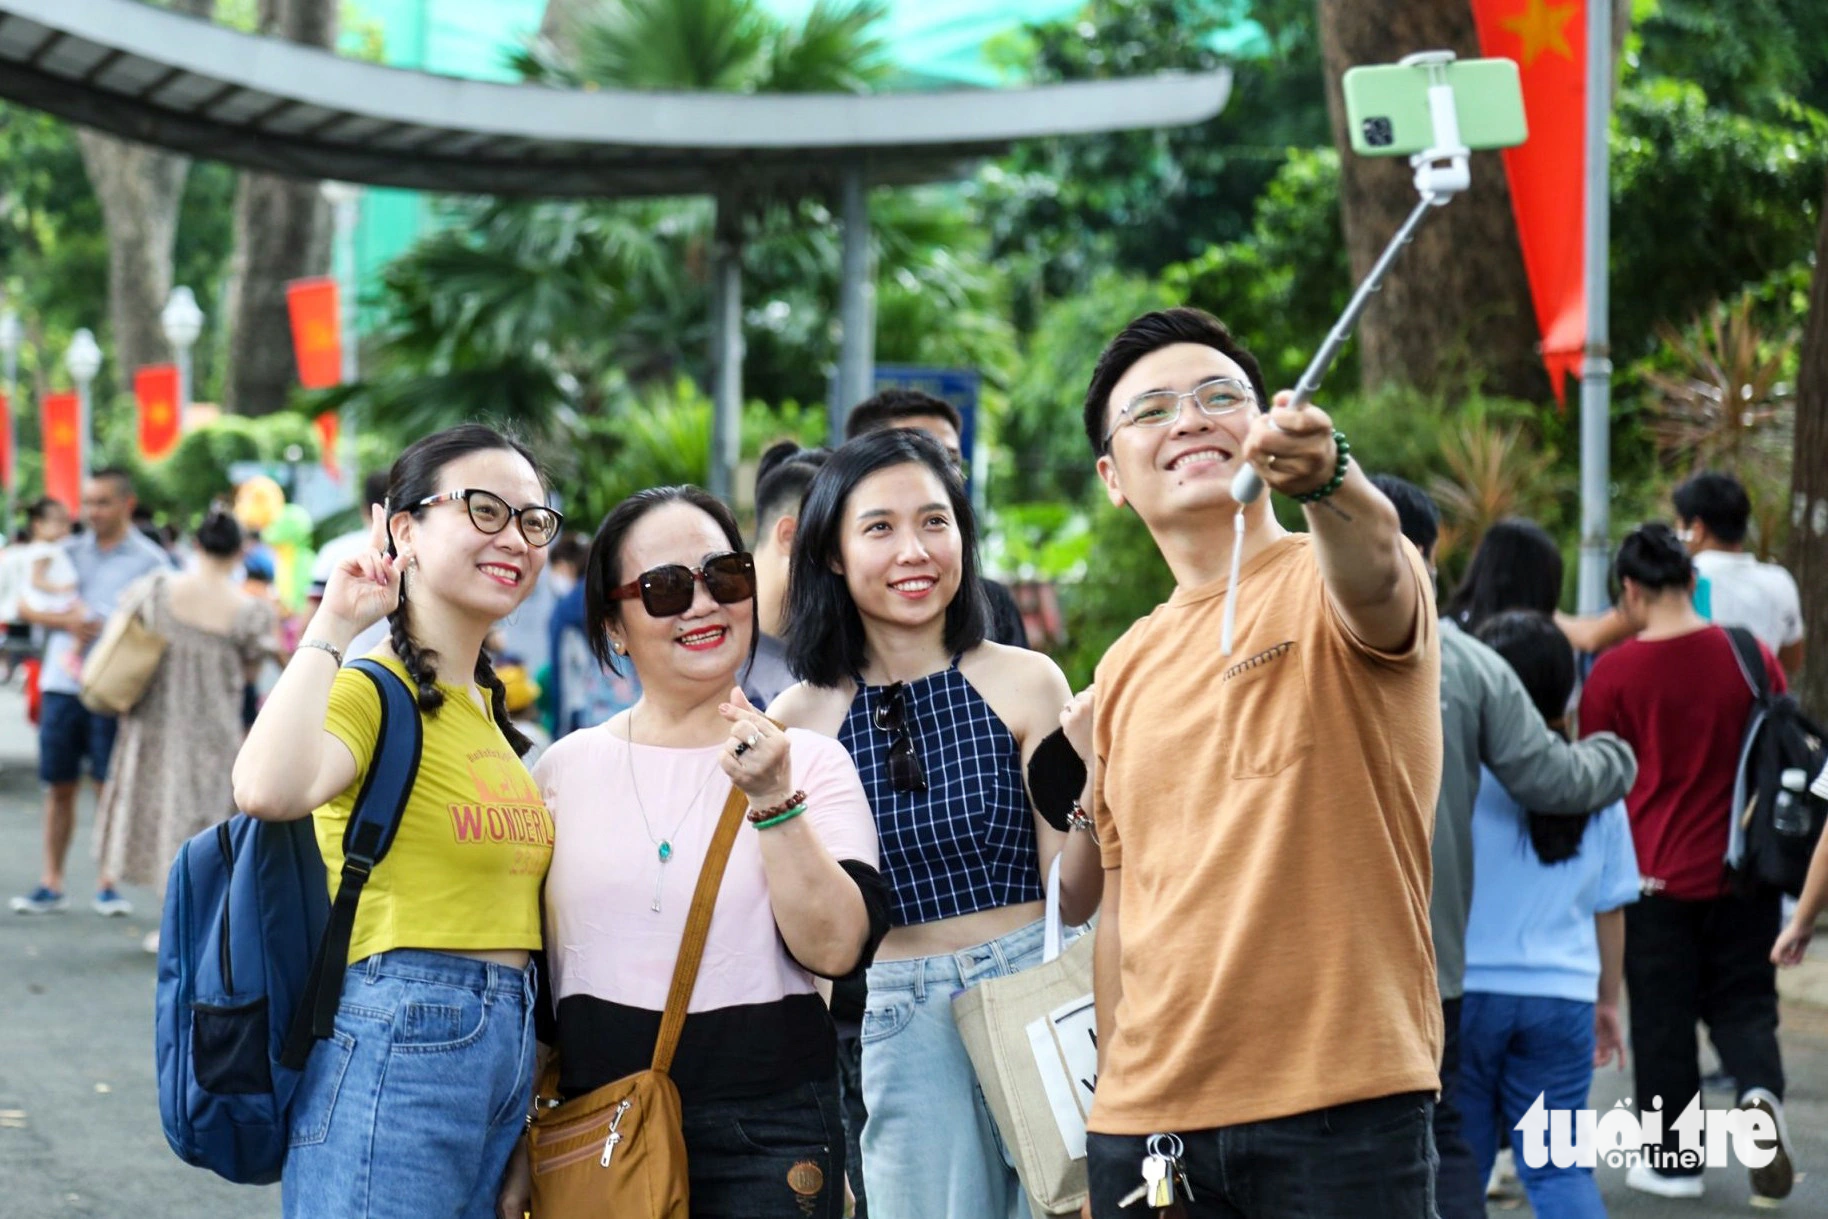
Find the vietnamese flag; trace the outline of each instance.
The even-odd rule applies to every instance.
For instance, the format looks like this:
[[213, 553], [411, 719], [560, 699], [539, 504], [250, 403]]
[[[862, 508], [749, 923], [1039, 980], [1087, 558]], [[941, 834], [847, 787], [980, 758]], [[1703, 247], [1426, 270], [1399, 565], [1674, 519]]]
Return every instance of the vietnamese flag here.
[[44, 489], [47, 496], [60, 502], [74, 515], [80, 510], [82, 501], [81, 411], [79, 398], [74, 392], [46, 395], [41, 404], [41, 418], [44, 459]]
[[10, 399], [4, 393], [0, 393], [0, 412], [4, 418], [4, 426], [0, 428], [0, 487], [8, 491], [14, 490], [15, 468], [15, 432]]
[[301, 385], [307, 389], [322, 389], [338, 385], [343, 377], [338, 290], [336, 281], [328, 276], [289, 281], [286, 291], [297, 366]]
[[322, 464], [333, 479], [340, 481], [340, 469], [337, 461], [336, 450], [340, 434], [340, 417], [336, 411], [327, 411], [318, 415], [313, 422], [319, 438]]
[[1579, 376], [1587, 330], [1584, 278], [1584, 189], [1587, 23], [1586, 0], [1472, 0], [1482, 54], [1510, 58], [1519, 64], [1529, 138], [1523, 145], [1503, 151], [1519, 236], [1540, 329], [1542, 355], [1558, 402], [1564, 401], [1564, 376]]
[[139, 368], [134, 375], [134, 387], [139, 409], [139, 432], [141, 453], [149, 460], [158, 460], [168, 455], [177, 446], [181, 431], [178, 369], [172, 365], [156, 365]]

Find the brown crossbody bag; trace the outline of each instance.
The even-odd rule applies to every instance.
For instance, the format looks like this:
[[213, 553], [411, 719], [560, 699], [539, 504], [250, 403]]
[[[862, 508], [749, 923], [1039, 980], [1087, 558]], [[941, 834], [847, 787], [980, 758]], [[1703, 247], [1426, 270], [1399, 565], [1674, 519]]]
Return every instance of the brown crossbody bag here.
[[548, 1065], [535, 1096], [535, 1116], [528, 1136], [532, 1176], [532, 1216], [542, 1219], [688, 1219], [689, 1188], [679, 1093], [669, 1074], [700, 965], [723, 873], [748, 804], [743, 792], [732, 787], [696, 885], [650, 1068], [611, 1082], [569, 1101], [559, 1102], [557, 1058]]

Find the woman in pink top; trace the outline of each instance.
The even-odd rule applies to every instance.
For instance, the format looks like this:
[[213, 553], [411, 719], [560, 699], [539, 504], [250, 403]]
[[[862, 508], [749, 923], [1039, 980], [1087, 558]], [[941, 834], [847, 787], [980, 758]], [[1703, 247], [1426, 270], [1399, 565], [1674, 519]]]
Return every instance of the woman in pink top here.
[[643, 693], [633, 708], [553, 744], [533, 770], [555, 823], [555, 848], [545, 893], [546, 949], [551, 968], [562, 1095], [580, 1095], [649, 1064], [699, 868], [733, 782], [756, 811], [804, 805], [804, 812], [740, 831], [725, 874], [672, 1073], [681, 1093], [693, 1217], [836, 1219], [844, 1213], [844, 1139], [838, 1111], [834, 1034], [813, 978], [842, 976], [864, 964], [889, 923], [873, 818], [850, 756], [829, 736], [778, 728], [752, 708], [737, 687], [756, 647], [754, 566], [728, 508], [696, 487], [642, 491], [609, 514], [592, 545], [585, 574], [587, 631], [600, 660], [614, 668], [633, 662]]

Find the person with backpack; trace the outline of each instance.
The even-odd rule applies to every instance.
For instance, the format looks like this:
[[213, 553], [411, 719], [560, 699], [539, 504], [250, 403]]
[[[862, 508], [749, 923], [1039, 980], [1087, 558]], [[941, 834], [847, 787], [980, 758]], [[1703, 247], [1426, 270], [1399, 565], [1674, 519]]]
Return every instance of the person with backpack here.
[[313, 1044], [292, 1103], [281, 1195], [286, 1216], [493, 1216], [510, 1155], [523, 1131], [533, 1081], [535, 984], [529, 954], [541, 947], [541, 890], [552, 852], [553, 821], [520, 757], [529, 744], [508, 718], [505, 691], [482, 647], [489, 630], [525, 600], [562, 525], [530, 453], [493, 429], [468, 423], [416, 441], [392, 466], [384, 510], [375, 510], [370, 548], [343, 558], [330, 575], [320, 604], [236, 760], [233, 778], [237, 806], [258, 819], [285, 821], [311, 816], [334, 895], [343, 871], [345, 827], [370, 775], [384, 725], [380, 689], [362, 670], [342, 668], [344, 650], [367, 626], [386, 618], [390, 636], [369, 655], [413, 693], [423, 722], [420, 761], [394, 839], [360, 893], [332, 1034]]
[[[1744, 890], [1731, 884], [1725, 861], [1735, 810], [1734, 796], [1742, 744], [1755, 699], [1728, 631], [1705, 621], [1693, 606], [1695, 566], [1673, 528], [1656, 522], [1635, 528], [1622, 542], [1614, 559], [1615, 598], [1635, 637], [1599, 657], [1579, 704], [1581, 733], [1614, 732], [1634, 747], [1640, 770], [1627, 800], [1643, 896], [1626, 910], [1625, 980], [1630, 996], [1630, 1033], [1638, 1111], [1650, 1111], [1659, 1097], [1665, 1117], [1662, 1168], [1640, 1163], [1627, 1175], [1630, 1188], [1665, 1197], [1700, 1197], [1704, 1188], [1700, 1166], [1679, 1167], [1680, 1136], [1673, 1122], [1701, 1089], [1696, 1024], [1705, 1021], [1725, 1069], [1737, 1083], [1739, 1106], [1765, 1109], [1778, 1129], [1776, 1155], [1767, 1167], [1751, 1169], [1752, 1190], [1763, 1199], [1788, 1196], [1795, 1172], [1782, 1118], [1784, 1071], [1777, 1038], [1778, 1007], [1771, 948], [1779, 933], [1780, 895], [1774, 887]], [[1770, 649], [1757, 645], [1769, 689], [1782, 693], [1786, 679]]]
[[[1517, 1149], [1518, 1172], [1536, 1214], [1564, 1219], [1603, 1219], [1606, 1213], [1591, 1167], [1529, 1166], [1516, 1128], [1539, 1095], [1549, 1111], [1585, 1109], [1595, 1067], [1614, 1060], [1625, 1068], [1619, 1006], [1625, 945], [1624, 908], [1638, 898], [1638, 869], [1625, 807], [1619, 800], [1583, 816], [1554, 815], [1529, 809], [1489, 771], [1483, 772], [1470, 825], [1476, 883], [1465, 933], [1465, 966], [1457, 1092], [1478, 1182], [1488, 1179], [1499, 1142]], [[1516, 671], [1542, 723], [1559, 736], [1576, 679], [1574, 651], [1549, 615], [1534, 611], [1503, 611], [1487, 617], [1475, 634]]]

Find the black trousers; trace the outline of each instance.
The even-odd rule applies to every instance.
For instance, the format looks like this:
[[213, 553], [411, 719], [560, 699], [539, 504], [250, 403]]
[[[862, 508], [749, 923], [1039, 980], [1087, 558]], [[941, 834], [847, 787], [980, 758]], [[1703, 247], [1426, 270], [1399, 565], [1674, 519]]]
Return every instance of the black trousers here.
[[845, 1147], [836, 1080], [824, 1080], [758, 1099], [685, 1104], [682, 1116], [693, 1219], [843, 1219]]
[[860, 1023], [838, 1020], [836, 1024], [838, 1071], [841, 1108], [847, 1154], [848, 1178], [855, 1203], [854, 1219], [867, 1219], [868, 1211], [861, 1162], [860, 1138], [867, 1116], [861, 1085], [861, 1058]]
[[[1433, 1136], [1433, 1094], [1411, 1092], [1277, 1119], [1205, 1130], [1177, 1132], [1185, 1145], [1182, 1160], [1195, 1198], [1176, 1197], [1193, 1219], [1434, 1219], [1436, 1158]], [[1088, 1134], [1088, 1174], [1094, 1219], [1133, 1219], [1151, 1213], [1134, 1206], [1121, 1210], [1118, 1203], [1140, 1183], [1148, 1137]]]
[[[1638, 1108], [1654, 1108], [1653, 1099], [1661, 1097], [1666, 1151], [1675, 1154], [1681, 1143], [1671, 1126], [1701, 1086], [1696, 1028], [1701, 1020], [1741, 1095], [1750, 1088], [1763, 1088], [1782, 1099], [1785, 1080], [1777, 1037], [1778, 1011], [1775, 972], [1768, 955], [1780, 929], [1781, 898], [1775, 893], [1751, 897], [1732, 895], [1701, 902], [1647, 895], [1626, 908], [1626, 978]], [[1664, 1175], [1700, 1174], [1699, 1166], [1691, 1170], [1664, 1168]]]
[[1437, 1203], [1441, 1219], [1485, 1219], [1485, 1181], [1478, 1178], [1477, 1159], [1465, 1140], [1458, 1094], [1460, 1067], [1460, 1031], [1462, 998], [1443, 999], [1444, 1035], [1441, 1074], [1441, 1094], [1434, 1108], [1433, 1123], [1439, 1163], [1436, 1184]]

